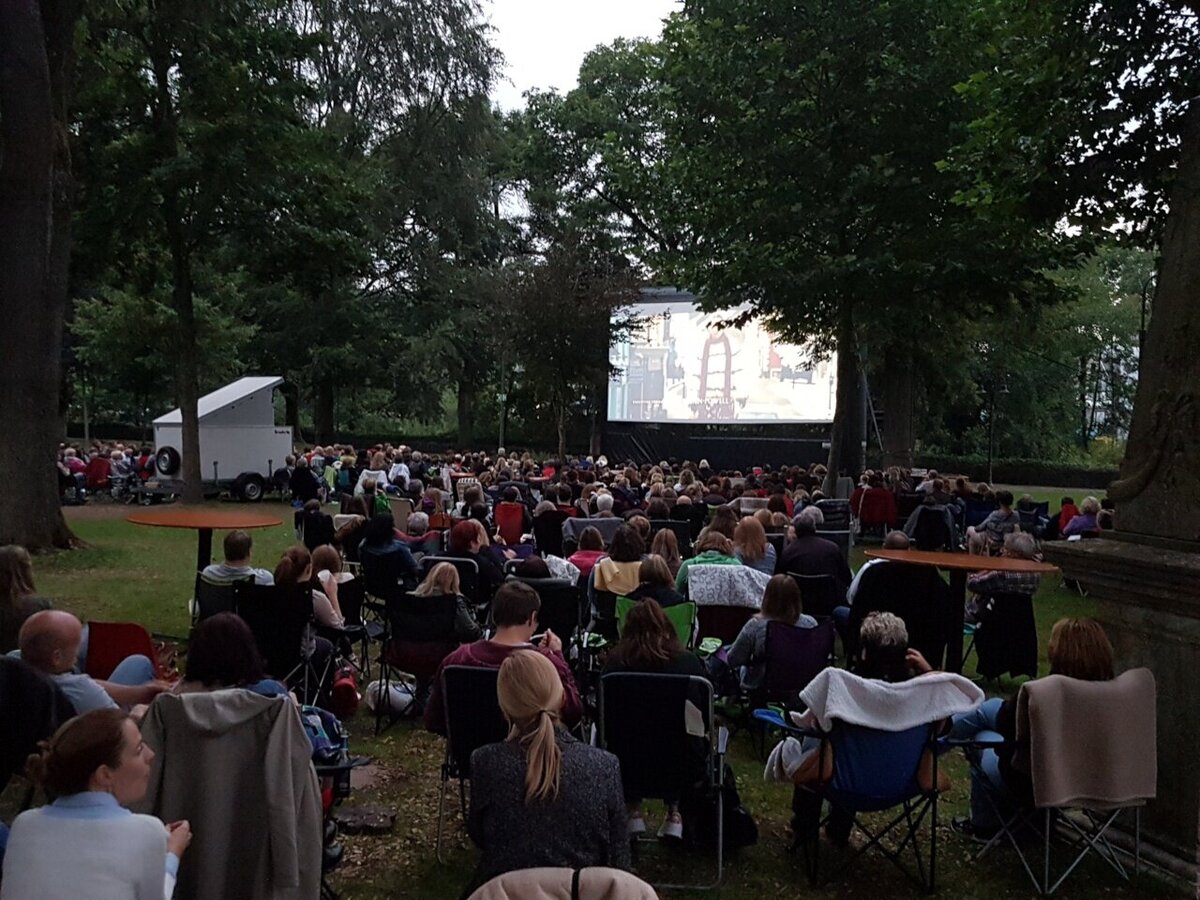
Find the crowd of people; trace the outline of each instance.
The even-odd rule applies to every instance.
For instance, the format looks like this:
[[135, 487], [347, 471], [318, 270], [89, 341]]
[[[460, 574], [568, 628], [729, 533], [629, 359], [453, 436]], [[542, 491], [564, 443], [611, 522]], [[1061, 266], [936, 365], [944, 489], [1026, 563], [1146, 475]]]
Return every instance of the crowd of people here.
[[[942, 603], [955, 602], [934, 570], [874, 560], [852, 574], [844, 547], [829, 538], [824, 518], [849, 506], [846, 530], [860, 528], [864, 508], [892, 508], [906, 494], [957, 524], [968, 502], [995, 506], [955, 542], [971, 552], [1033, 559], [1042, 539], [1090, 535], [1112, 526], [1111, 514], [1097, 498], [1063, 499], [1058, 515], [1042, 514], [1028, 527], [1031, 499], [929, 471], [919, 478], [897, 468], [866, 472], [840, 509], [829, 505], [824, 466], [754, 467], [746, 471], [715, 471], [706, 461], [613, 466], [603, 457], [541, 461], [511, 452], [426, 455], [405, 446], [307, 448], [287, 460], [287, 485], [296, 503], [299, 542], [285, 551], [272, 570], [254, 565], [252, 538], [242, 530], [225, 535], [222, 559], [200, 575], [212, 584], [251, 583], [299, 590], [313, 612], [297, 654], [323, 671], [332, 657], [354, 659], [339, 598], [356, 579], [371, 597], [454, 597], [453, 649], [439, 664], [498, 669], [498, 703], [511, 728], [507, 740], [474, 751], [468, 832], [483, 853], [472, 884], [514, 869], [544, 866], [630, 866], [630, 841], [647, 831], [644, 798], [624, 784], [618, 759], [589, 743], [581, 725], [595, 719], [595, 685], [582, 666], [583, 633], [614, 628], [588, 663], [600, 672], [647, 672], [698, 676], [712, 682], [718, 695], [757, 697], [766, 677], [768, 625], [811, 630], [830, 617], [842, 638], [844, 663], [862, 678], [891, 682], [922, 677], [938, 668], [946, 637], [932, 614], [904, 619], [887, 609], [889, 594], [914, 590], [914, 570], [929, 581], [916, 587]], [[87, 626], [36, 592], [29, 555], [17, 547], [0, 547], [0, 653], [17, 652], [24, 663], [54, 682], [75, 714], [28, 763], [53, 803], [18, 816], [4, 857], [4, 898], [52, 895], [143, 896], [151, 883], [168, 898], [191, 832], [188, 822], [166, 823], [128, 811], [144, 792], [153, 752], [139, 737], [138, 724], [159, 695], [236, 690], [292, 702], [293, 686], [267, 672], [250, 627], [235, 613], [219, 613], [196, 623], [189, 641], [186, 672], [175, 684], [160, 680], [151, 659], [130, 656], [103, 681], [81, 674], [87, 653]], [[681, 634], [669, 612], [694, 600], [697, 574], [714, 566], [745, 575], [751, 610], [736, 633], [700, 656], [695, 633]], [[1078, 679], [1112, 678], [1111, 648], [1094, 622], [1064, 619], [1051, 635], [1051, 669]], [[541, 625], [541, 585], [553, 581], [573, 585], [583, 601], [579, 632], [561, 635]], [[1012, 702], [991, 701], [946, 725], [954, 735], [1012, 736]], [[1037, 592], [1037, 574], [983, 570], [969, 581], [980, 609], [994, 596]], [[978, 770], [1019, 803], [1028, 789], [1013, 776], [1005, 751], [987, 751]], [[147, 448], [94, 447], [120, 477], [137, 477], [150, 461]], [[83, 852], [59, 873], [40, 858], [60, 821]], [[427, 729], [445, 734], [447, 715], [439, 677], [419, 703]], [[681, 796], [665, 796], [659, 838], [678, 841], [685, 835]], [[821, 578], [830, 590], [829, 608], [806, 610], [803, 578]], [[972, 837], [995, 833], [981, 802], [956, 827]], [[59, 459], [65, 480], [86, 474], [88, 455], [66, 446]], [[793, 803], [797, 833], [814, 828], [810, 797], [798, 789]], [[880, 533], [885, 547], [906, 550], [913, 539], [907, 527]], [[391, 500], [412, 501], [406, 520], [398, 527]], [[844, 843], [850, 826], [836, 816], [830, 839]], [[617, 630], [613, 599], [634, 601]], [[477, 576], [468, 590], [456, 561], [470, 561]], [[339, 502], [337, 526], [323, 503]], [[535, 537], [555, 534], [552, 550]]]

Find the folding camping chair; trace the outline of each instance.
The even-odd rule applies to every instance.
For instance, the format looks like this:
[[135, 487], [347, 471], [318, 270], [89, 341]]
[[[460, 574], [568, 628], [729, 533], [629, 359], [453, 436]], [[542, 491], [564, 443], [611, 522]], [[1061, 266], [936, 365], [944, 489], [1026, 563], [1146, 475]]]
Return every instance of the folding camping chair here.
[[599, 682], [599, 746], [615, 754], [620, 761], [622, 782], [627, 795], [661, 799], [680, 799], [699, 791], [716, 793], [716, 879], [706, 884], [657, 886], [663, 889], [685, 888], [704, 889], [719, 887], [723, 876], [724, 846], [724, 807], [722, 785], [728, 731], [715, 725], [713, 706], [713, 685], [706, 679], [694, 676], [620, 672], [605, 674]]
[[[816, 628], [803, 628], [776, 621], [768, 621], [766, 629], [764, 652], [764, 679], [761, 687], [753, 691], [742, 691], [744, 707], [751, 709], [772, 704], [790, 709], [801, 708], [800, 693], [823, 669], [834, 664], [835, 628], [832, 621], [821, 622]], [[760, 758], [765, 755], [766, 727], [752, 717], [753, 732], [757, 732]]]
[[809, 575], [790, 571], [785, 573], [794, 580], [800, 589], [803, 609], [806, 614], [816, 617], [823, 618], [831, 616], [834, 608], [843, 604], [843, 599], [838, 596], [837, 583], [831, 575], [823, 574]]
[[[385, 631], [380, 657], [380, 696], [388, 699], [394, 672], [405, 672], [415, 679], [416, 685], [411, 692], [412, 702], [408, 708], [414, 714], [422, 709], [442, 660], [459, 645], [454, 629], [458, 598], [452, 595], [438, 596], [422, 596], [410, 593], [390, 598], [385, 602]], [[392, 713], [388, 702], [377, 702], [376, 708], [375, 734], [381, 733], [384, 715], [388, 716], [388, 728], [398, 717]]]
[[224, 581], [213, 579], [197, 572], [194, 590], [193, 617], [193, 625], [220, 612], [234, 612], [236, 607], [235, 585], [240, 582], [252, 582], [252, 578], [240, 579], [236, 581]]
[[88, 622], [88, 642], [86, 664], [86, 674], [97, 680], [107, 679], [122, 660], [132, 655], [146, 656], [154, 665], [156, 674], [161, 674], [156, 651], [150, 635], [143, 626], [133, 623]]
[[[1141, 873], [1140, 808], [1157, 795], [1156, 684], [1150, 669], [1131, 669], [1109, 682], [1088, 682], [1056, 675], [1023, 684], [1018, 698], [1016, 742], [981, 741], [945, 742], [964, 747], [972, 770], [973, 789], [981, 790], [1001, 826], [976, 855], [977, 860], [1005, 841], [1012, 847], [1039, 895], [1052, 895], [1092, 851], [1126, 882]], [[996, 785], [982, 771], [983, 754], [990, 752], [1012, 754], [1012, 768], [1031, 774], [1032, 796], [1021, 797]], [[1108, 839], [1107, 831], [1127, 809], [1133, 812], [1134, 851], [1116, 848]], [[1069, 862], [1054, 873], [1052, 847], [1058, 834], [1067, 837]], [[1087, 759], [1089, 764], [1070, 768], [1058, 761]], [[1021, 838], [1031, 834], [1037, 838], [1036, 849], [1022, 844]], [[1122, 857], [1132, 857], [1132, 872]], [[1032, 858], [1032, 851], [1040, 851], [1040, 859]]]
[[466, 782], [471, 778], [470, 762], [473, 751], [487, 744], [503, 741], [508, 734], [508, 725], [499, 706], [497, 691], [498, 669], [462, 666], [448, 666], [442, 669], [441, 678], [446, 721], [446, 743], [439, 788], [436, 854], [439, 863], [443, 863], [442, 846], [446, 791], [450, 778], [458, 779], [461, 814], [465, 823], [467, 816]]
[[[687, 602], [664, 607], [663, 612], [674, 628], [681, 644], [688, 648], [692, 647], [695, 633], [697, 608], [694, 603]], [[618, 639], [623, 632], [625, 623], [630, 611], [640, 602], [656, 602], [652, 600], [642, 601], [619, 595], [616, 600], [616, 622]]]
[[303, 702], [316, 704], [327, 684], [329, 673], [334, 656], [330, 656], [321, 670], [317, 671], [312, 656], [306, 656], [303, 651], [305, 633], [313, 621], [312, 591], [305, 585], [283, 587], [240, 582], [236, 588], [236, 613], [249, 625], [259, 651], [265, 661], [267, 674], [285, 683], [297, 692]]
[[568, 518], [567, 514], [559, 510], [549, 510], [534, 517], [532, 527], [536, 549], [539, 555], [543, 556], [552, 555], [562, 557], [564, 553], [562, 523]]
[[650, 533], [651, 539], [659, 530], [668, 529], [674, 532], [681, 558], [686, 559], [691, 558], [693, 554], [691, 528], [689, 522], [667, 519], [665, 520], [650, 520]]
[[478, 564], [475, 560], [459, 557], [428, 555], [421, 558], [419, 562], [420, 577], [422, 581], [438, 563], [446, 562], [454, 566], [458, 572], [460, 583], [460, 593], [471, 602], [477, 613], [487, 608], [490, 603], [490, 597], [482, 596], [482, 587]]
[[[797, 788], [812, 795], [818, 803], [828, 801], [832, 809], [809, 830], [797, 832], [796, 843], [803, 850], [808, 878], [814, 887], [827, 883], [832, 877], [845, 871], [858, 857], [875, 848], [919, 886], [932, 894], [936, 887], [938, 790], [921, 788], [917, 776], [923, 754], [928, 750], [932, 758], [932, 785], [937, 785], [937, 722], [923, 724], [898, 732], [887, 732], [837, 721], [829, 732], [798, 728], [773, 709], [757, 709], [754, 718], [799, 738], [813, 738], [821, 740], [819, 769], [824, 769], [830, 751], [835, 762], [832, 779], [826, 784], [815, 783]], [[819, 830], [834, 816], [834, 807], [851, 816], [853, 825], [866, 835], [867, 841], [851, 851], [849, 857], [832, 873], [821, 879]], [[879, 829], [864, 823], [859, 814], [892, 811], [891, 818]], [[918, 831], [927, 816], [930, 820], [928, 854], [922, 855]], [[902, 835], [894, 848], [883, 841], [895, 831]], [[915, 862], [915, 872], [904, 862], [905, 851], [910, 849]]]

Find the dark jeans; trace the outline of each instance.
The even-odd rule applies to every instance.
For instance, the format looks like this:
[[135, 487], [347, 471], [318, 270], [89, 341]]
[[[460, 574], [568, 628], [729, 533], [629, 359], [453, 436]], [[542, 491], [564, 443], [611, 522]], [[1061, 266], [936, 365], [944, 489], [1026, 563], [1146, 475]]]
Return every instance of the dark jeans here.
[[[804, 842], [817, 841], [823, 800], [820, 796], [798, 786], [793, 791], [792, 807], [793, 811], [792, 826], [797, 841]], [[843, 847], [848, 841], [854, 818], [853, 814], [839, 807], [831, 805], [829, 821], [825, 827], [830, 840]]]

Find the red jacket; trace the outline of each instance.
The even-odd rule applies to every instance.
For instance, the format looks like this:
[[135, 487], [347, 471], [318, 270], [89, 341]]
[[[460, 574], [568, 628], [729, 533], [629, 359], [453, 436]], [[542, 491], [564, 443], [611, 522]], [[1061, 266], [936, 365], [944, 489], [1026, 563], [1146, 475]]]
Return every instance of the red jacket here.
[[444, 658], [438, 669], [424, 714], [424, 724], [429, 731], [441, 734], [446, 733], [444, 703], [441, 694], [441, 672], [444, 667], [456, 665], [498, 669], [505, 659], [514, 651], [524, 649], [533, 649], [544, 654], [553, 664], [558, 672], [564, 688], [564, 699], [562, 711], [562, 721], [569, 728], [578, 723], [582, 714], [582, 705], [580, 695], [566, 660], [560, 652], [555, 652], [531, 645], [507, 645], [488, 640], [481, 640], [470, 644], [464, 644]]

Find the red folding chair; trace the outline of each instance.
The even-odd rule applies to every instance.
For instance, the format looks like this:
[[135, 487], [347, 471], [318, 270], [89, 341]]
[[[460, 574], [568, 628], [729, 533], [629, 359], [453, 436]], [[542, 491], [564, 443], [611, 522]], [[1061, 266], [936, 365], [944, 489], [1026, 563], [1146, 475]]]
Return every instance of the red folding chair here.
[[142, 626], [135, 623], [120, 622], [116, 623], [92, 621], [88, 626], [88, 646], [86, 662], [86, 674], [97, 680], [107, 679], [121, 661], [132, 655], [144, 655], [153, 662], [157, 676], [162, 677], [161, 667], [151, 636]]
[[524, 504], [516, 502], [499, 502], [494, 509], [494, 519], [500, 534], [508, 545], [520, 544], [523, 531], [524, 517], [526, 509]]

